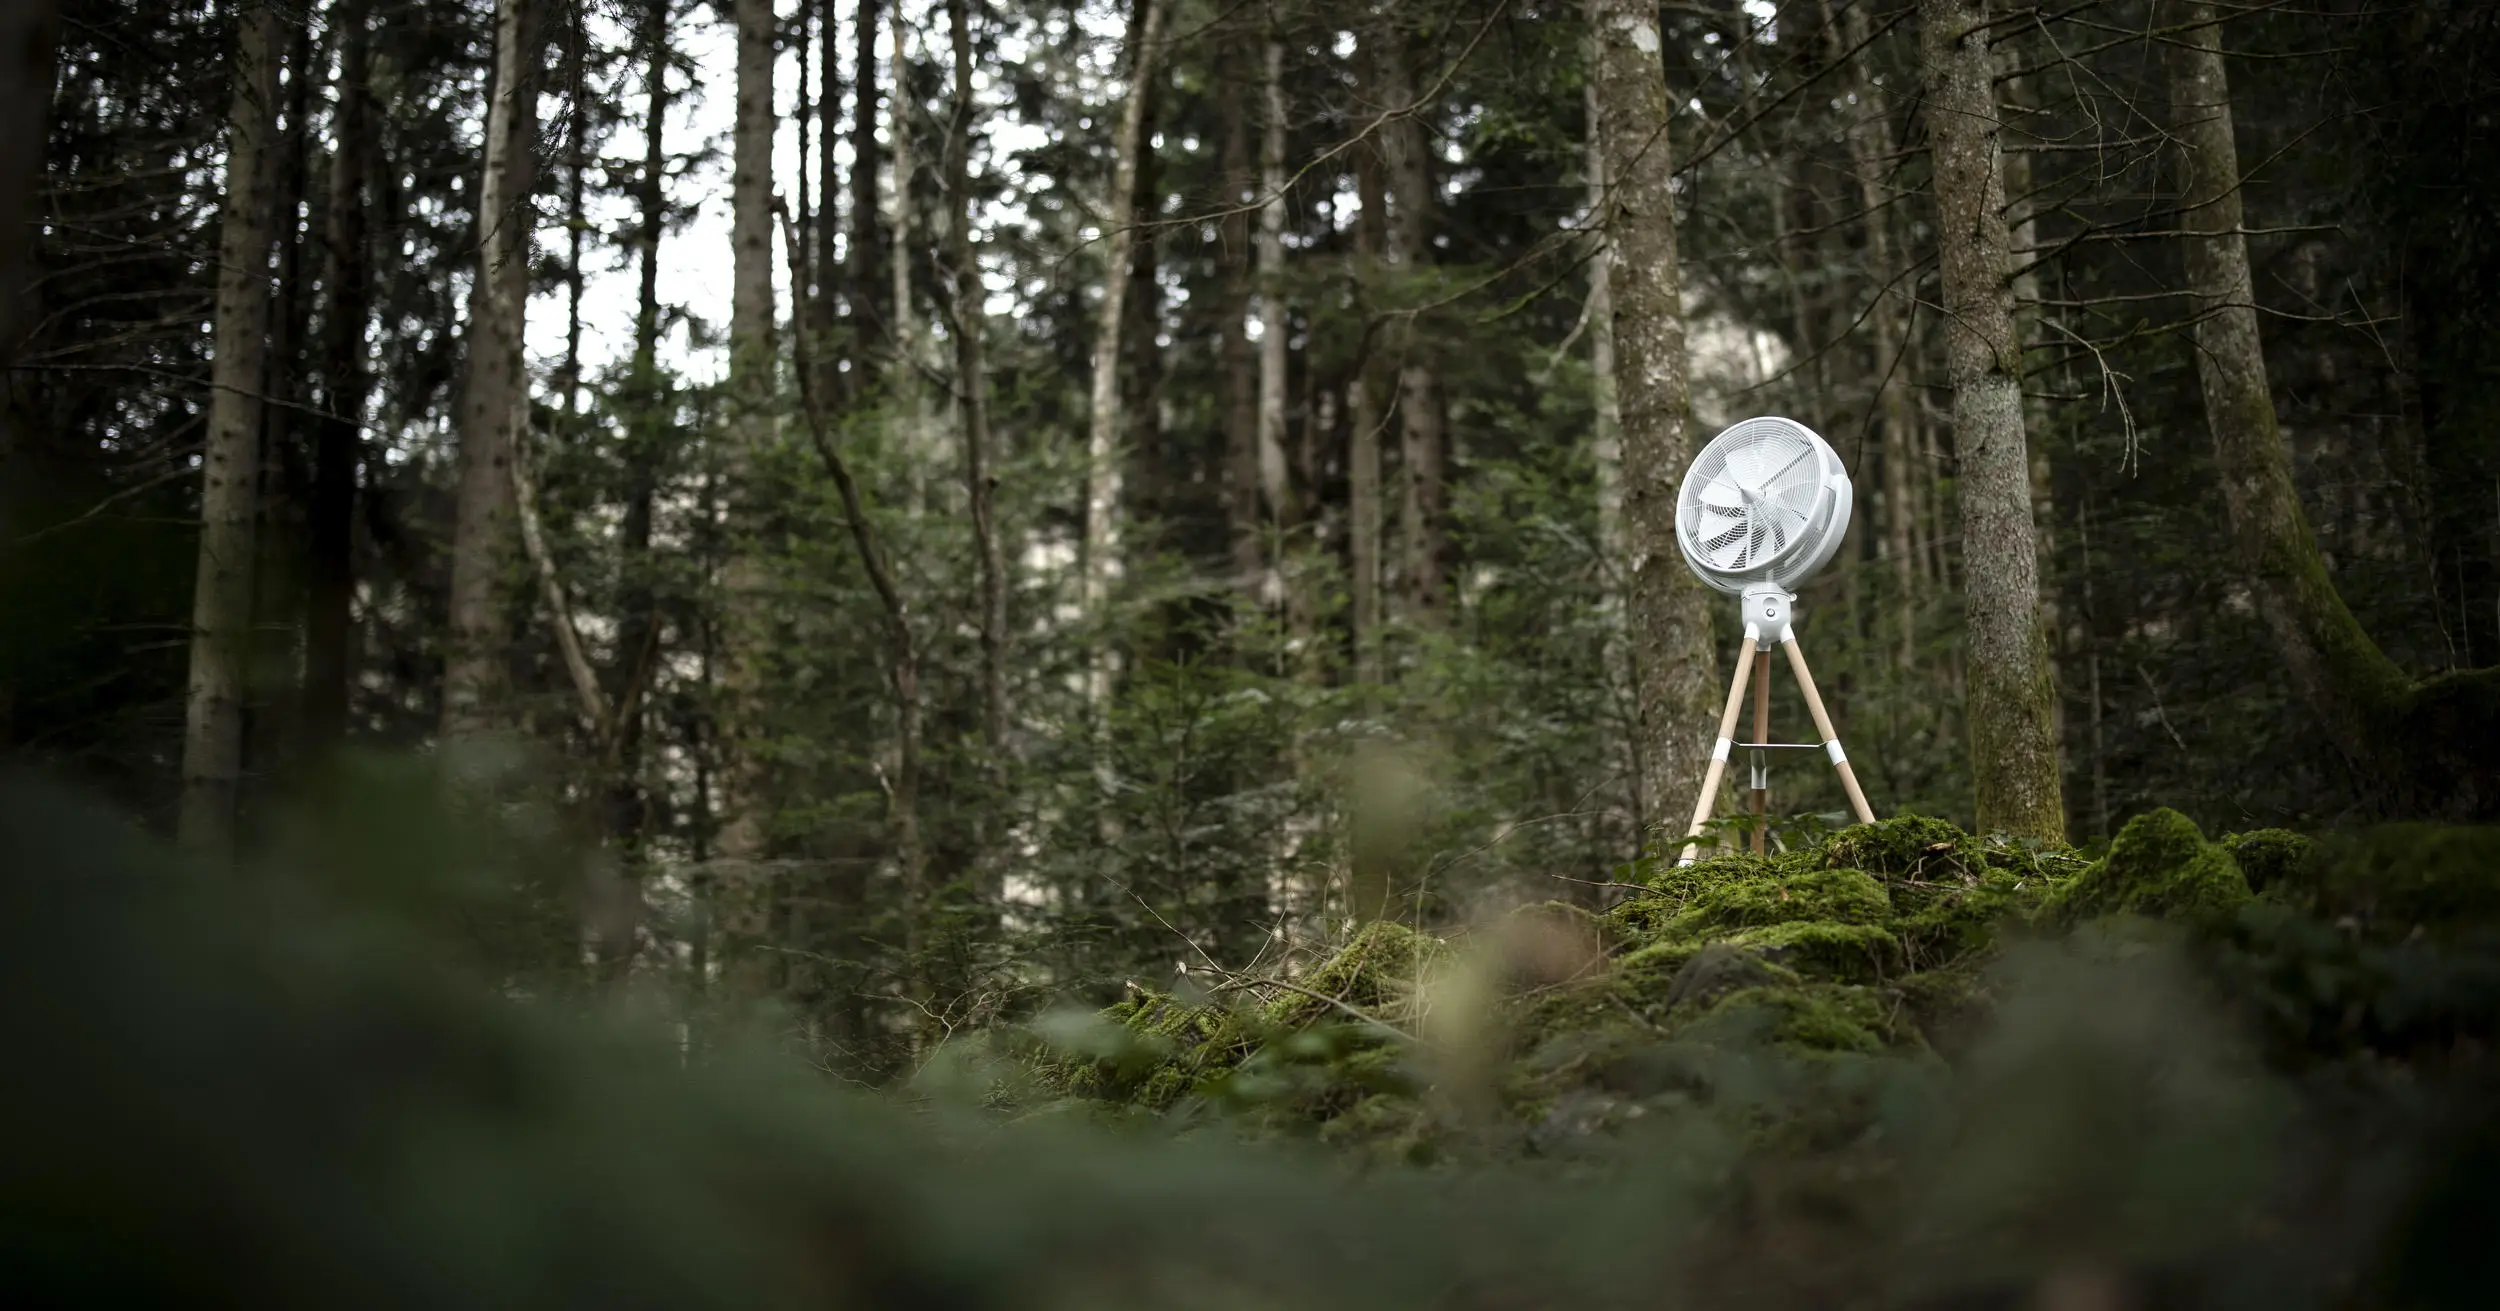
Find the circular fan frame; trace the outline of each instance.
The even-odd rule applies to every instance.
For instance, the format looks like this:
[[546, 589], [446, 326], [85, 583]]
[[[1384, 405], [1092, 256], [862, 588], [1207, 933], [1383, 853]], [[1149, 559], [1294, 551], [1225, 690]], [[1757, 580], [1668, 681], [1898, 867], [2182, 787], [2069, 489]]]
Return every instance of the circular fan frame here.
[[1714, 437], [1695, 459], [1678, 492], [1677, 538], [1689, 567], [1710, 586], [1732, 594], [1766, 585], [1786, 592], [1827, 563], [1845, 534], [1853, 496], [1846, 470], [1829, 444], [1805, 424], [1769, 415], [1736, 423]]

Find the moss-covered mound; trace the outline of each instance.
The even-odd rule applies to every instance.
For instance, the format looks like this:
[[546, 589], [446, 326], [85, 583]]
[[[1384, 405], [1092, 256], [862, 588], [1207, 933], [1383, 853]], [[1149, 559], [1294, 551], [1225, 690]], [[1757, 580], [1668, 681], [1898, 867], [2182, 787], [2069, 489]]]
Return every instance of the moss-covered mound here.
[[1829, 1146], [1863, 1130], [1884, 1082], [1959, 1059], [1994, 1007], [1990, 965], [2009, 938], [2170, 921], [2239, 1003], [2290, 1045], [2425, 1044], [2500, 1015], [2500, 935], [2500, 830], [2397, 826], [2321, 843], [2278, 829], [2208, 839], [2185, 815], [2162, 809], [2132, 819], [2097, 862], [2068, 849], [1964, 832], [1943, 821], [1910, 815], [1841, 831], [1819, 845], [1772, 855], [1726, 854], [1683, 867], [1653, 856], [1623, 874], [1628, 892], [1599, 913], [1549, 903], [1446, 941], [1389, 923], [1369, 926], [1333, 955], [1286, 979], [1244, 979], [1190, 1000], [1140, 990], [1102, 1016], [1112, 1039], [1047, 1061], [1043, 1081], [1057, 1093], [1162, 1113], [1220, 1110], [1412, 1156], [1487, 1135], [1542, 1151], [1699, 1108], [1755, 1139]]
[[2252, 888], [2228, 845], [2208, 842], [2193, 820], [2165, 807], [2140, 815], [2123, 826], [2105, 858], [2059, 889], [2042, 909], [2045, 920], [2062, 927], [2103, 915], [2122, 913], [2158, 918], [2213, 920], [2230, 914], [2252, 897]]
[[[1731, 853], [1686, 866], [1645, 858], [1622, 881], [1635, 890], [1599, 915], [1554, 903], [1518, 912], [1509, 922], [1450, 943], [1395, 924], [1372, 924], [1312, 969], [1188, 999], [1140, 989], [1102, 1015], [1117, 1035], [1057, 1053], [1044, 1067], [1045, 1083], [1066, 1094], [1164, 1111], [1185, 1105], [1256, 1109], [1267, 1119], [1319, 1124], [1324, 1136], [1409, 1139], [1452, 1069], [1486, 1071], [1500, 1119], [1522, 1127], [1587, 1114], [1591, 1097], [1645, 1097], [1695, 1079], [1716, 1053], [1763, 1048], [1814, 1059], [1919, 1052], [1950, 1039], [1979, 996], [1978, 972], [2003, 925], [2019, 923], [2087, 864], [2068, 851], [1974, 836], [1938, 820], [1909, 816], [1844, 831], [1824, 845], [1766, 857]], [[1497, 1023], [1450, 1036], [1428, 1014], [1436, 1001], [1482, 1004], [1467, 982], [1493, 976]], [[1577, 963], [1560, 970], [1529, 960], [1559, 953]], [[1610, 1122], [1634, 1110], [1627, 1102], [1593, 1118]]]

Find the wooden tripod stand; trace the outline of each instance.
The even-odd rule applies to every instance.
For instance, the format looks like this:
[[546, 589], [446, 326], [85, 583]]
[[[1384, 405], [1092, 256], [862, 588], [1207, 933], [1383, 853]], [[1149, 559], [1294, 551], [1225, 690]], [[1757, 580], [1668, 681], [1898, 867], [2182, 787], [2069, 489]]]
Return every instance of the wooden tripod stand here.
[[[1778, 749], [1822, 749], [1831, 760], [1859, 823], [1873, 823], [1874, 817], [1840, 743], [1837, 734], [1788, 621], [1788, 597], [1746, 595], [1747, 624], [1713, 751], [1678, 864], [1690, 863], [1696, 858], [1699, 836], [1709, 820], [1734, 747], [1748, 748], [1752, 773], [1751, 801], [1756, 820], [1750, 844], [1757, 854], [1766, 851], [1768, 793], [1766, 751]], [[1821, 739], [1820, 743], [1774, 743], [1769, 741], [1770, 648], [1775, 644], [1783, 648]], [[1749, 681], [1754, 685], [1754, 741], [1740, 744], [1732, 740]], [[1763, 613], [1759, 621], [1752, 614], [1759, 607]]]

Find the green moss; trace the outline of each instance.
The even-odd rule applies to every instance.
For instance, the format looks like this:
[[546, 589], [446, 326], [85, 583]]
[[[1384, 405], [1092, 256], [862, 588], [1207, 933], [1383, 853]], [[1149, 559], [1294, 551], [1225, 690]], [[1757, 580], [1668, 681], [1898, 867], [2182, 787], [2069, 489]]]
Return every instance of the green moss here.
[[2210, 920], [2233, 911], [2252, 897], [2248, 883], [2228, 850], [2206, 841], [2194, 822], [2178, 812], [2163, 807], [2130, 820], [2114, 840], [2107, 856], [2053, 893], [2039, 909], [2045, 922], [2063, 927], [2103, 915], [2126, 913], [2161, 919]]
[[1700, 948], [1678, 968], [1660, 1000], [1668, 1008], [1710, 1002], [1731, 992], [1752, 987], [1793, 985], [1802, 981], [1801, 976], [1752, 947], [1728, 943], [1713, 943]]
[[1859, 869], [1882, 876], [1930, 879], [1940, 876], [1960, 877], [1975, 860], [1985, 862], [1972, 848], [1978, 840], [1946, 821], [1913, 814], [1851, 827], [1835, 834], [1824, 850], [1824, 859], [1830, 867]]
[[2418, 930], [2430, 936], [2450, 937], [2500, 924], [2500, 827], [2393, 824], [2327, 840], [2274, 886], [2278, 899], [2326, 920], [2348, 920], [2377, 936], [2401, 937]]
[[2269, 828], [2228, 835], [2220, 841], [2223, 848], [2231, 854], [2253, 891], [2262, 893], [2273, 887], [2288, 883], [2297, 873], [2314, 847], [2314, 843], [2304, 835], [2285, 829]]
[[1811, 1051], [1874, 1054], [1885, 1049], [1884, 1007], [1870, 990], [1852, 986], [1807, 984], [1746, 988], [1730, 993], [1709, 1006], [1686, 1032], [1694, 1038], [1723, 1042], [1759, 1042]]
[[1322, 998], [1332, 998], [1358, 1011], [1376, 1015], [1384, 1010], [1402, 1006], [1412, 995], [1413, 983], [1424, 963], [1447, 950], [1441, 942], [1393, 921], [1378, 921], [1364, 927], [1339, 951], [1295, 981], [1303, 991], [1286, 991], [1268, 1004], [1264, 1013], [1269, 1023], [1280, 1028], [1298, 1028], [1331, 1013], [1344, 1015]]
[[1727, 944], [1746, 949], [1808, 978], [1863, 982], [1876, 980], [1900, 962], [1900, 942], [1888, 928], [1875, 924], [1847, 924], [1820, 919], [1770, 925], [1737, 933], [1724, 940]]
[[1333, 1146], [1354, 1147], [1383, 1162], [1420, 1165], [1429, 1164], [1439, 1155], [1435, 1120], [1413, 1096], [1377, 1094], [1359, 1100], [1321, 1126], [1318, 1135], [1321, 1141]]
[[1950, 1057], [1963, 1050], [1976, 1034], [1991, 999], [1982, 975], [1975, 971], [1948, 969], [1916, 973], [1891, 981], [1892, 994], [1901, 1002], [1901, 1014], [1931, 1049]]
[[1907, 901], [1915, 908], [1887, 924], [1897, 936], [1908, 968], [1933, 969], [1977, 956], [1994, 947], [2005, 925], [2031, 917], [2057, 885], [2047, 877], [1990, 870], [1962, 884], [1919, 888], [1912, 897], [1897, 883], [1892, 890], [1896, 903]]
[[[1973, 977], [2005, 920], [2022, 918], [2083, 864], [2060, 847], [1967, 835], [1943, 822], [1912, 816], [1842, 831], [1826, 844], [1766, 857], [1733, 852], [1683, 867], [1648, 858], [1622, 876], [1643, 888], [1598, 917], [1559, 902], [1513, 912], [1582, 939], [1608, 957], [1602, 972], [1560, 985], [1521, 975], [1504, 1019], [1513, 1056], [1499, 1078], [1503, 1104], [1520, 1125], [1567, 1137], [1667, 1107], [1710, 1108], [1722, 1094], [1744, 1102], [1748, 1133], [1794, 1119], [1818, 1094], [1755, 1102], [1763, 1048], [1815, 1057], [1813, 1079], [1842, 1077], [1826, 1058], [1927, 1051], [1930, 1030], [1967, 1022], [1984, 1000]], [[1244, 1124], [1317, 1127], [1323, 1138], [1397, 1155], [1432, 1151], [1432, 1120], [1415, 1049], [1351, 1018], [1324, 998], [1411, 1030], [1416, 974], [1449, 948], [1397, 924], [1374, 924], [1295, 981], [1305, 992], [1278, 993], [1259, 1009], [1230, 1010], [1141, 996], [1114, 1011], [1160, 1058], [1109, 1094], [1148, 1108], [1190, 1103], [1240, 1114]]]
[[1859, 925], [1880, 923], [1892, 913], [1892, 904], [1883, 886], [1869, 875], [1853, 869], [1828, 869], [1721, 881], [1697, 894], [1686, 911], [1666, 926], [1667, 936], [1690, 938], [1721, 930], [1815, 921]]

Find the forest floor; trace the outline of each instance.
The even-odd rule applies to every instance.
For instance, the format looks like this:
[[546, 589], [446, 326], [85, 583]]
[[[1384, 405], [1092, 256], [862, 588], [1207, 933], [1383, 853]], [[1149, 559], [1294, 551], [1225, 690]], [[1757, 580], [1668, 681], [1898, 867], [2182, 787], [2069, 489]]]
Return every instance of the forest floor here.
[[27, 1064], [0, 1092], [13, 1142], [0, 1167], [0, 1269], [50, 1295], [286, 1305], [1165, 1307], [2473, 1306], [2488, 1287], [2500, 1165], [2491, 1040], [2500, 1033], [2500, 831], [2401, 825], [2316, 841], [2273, 830], [2210, 840], [2175, 812], [2138, 817], [2096, 859], [1900, 817], [1772, 856], [1634, 865], [1606, 912], [1545, 904], [1446, 938], [1380, 923], [1291, 980], [1222, 975], [949, 1043], [904, 1089], [850, 1092], [761, 1043], [689, 1036], [631, 1010], [493, 981], [446, 944], [477, 939], [480, 901], [338, 895], [339, 878], [371, 888], [393, 861], [478, 871], [479, 852], [353, 815], [362, 857], [294, 856], [315, 874], [213, 880], [116, 819], [22, 782], [0, 787], [0, 825], [14, 857], [0, 914], [0, 1023]]

